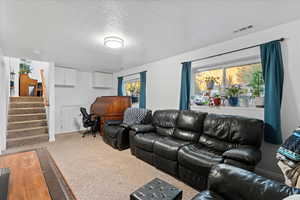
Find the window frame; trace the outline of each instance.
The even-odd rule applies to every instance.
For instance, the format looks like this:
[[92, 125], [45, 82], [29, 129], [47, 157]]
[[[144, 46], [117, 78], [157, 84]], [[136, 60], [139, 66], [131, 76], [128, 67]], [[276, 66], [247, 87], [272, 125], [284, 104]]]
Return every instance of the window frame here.
[[[226, 81], [226, 69], [237, 67], [245, 65], [249, 65], [254, 64], [261, 63], [261, 60], [259, 55], [255, 55], [257, 56], [253, 56], [246, 58], [228, 61], [226, 62], [215, 63], [202, 65], [200, 64], [197, 65], [197, 63], [195, 64], [192, 63], [192, 68], [191, 84], [191, 97], [197, 95], [195, 92], [195, 74], [198, 72], [202, 72], [206, 71], [222, 69], [223, 73], [221, 87], [225, 89], [227, 84]], [[253, 107], [240, 107], [238, 108], [248, 109]], [[195, 106], [198, 107], [202, 107], [200, 106]]]
[[[127, 82], [132, 82], [137, 81], [139, 80], [140, 82], [140, 78], [139, 74], [136, 74], [132, 75], [124, 77], [122, 85], [122, 90], [123, 96], [127, 96], [126, 90], [125, 86]], [[132, 107], [139, 107], [140, 98], [140, 94], [139, 92], [138, 102], [134, 103], [132, 103]]]

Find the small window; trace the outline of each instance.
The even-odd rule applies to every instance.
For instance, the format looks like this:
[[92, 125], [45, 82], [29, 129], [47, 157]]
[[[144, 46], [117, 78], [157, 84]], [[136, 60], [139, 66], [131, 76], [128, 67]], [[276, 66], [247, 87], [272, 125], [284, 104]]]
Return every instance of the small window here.
[[264, 106], [256, 104], [260, 102], [255, 100], [258, 98], [264, 98], [264, 84], [262, 74], [262, 68], [261, 63], [251, 63], [253, 64], [248, 64], [236, 66], [223, 67], [210, 69], [203, 69], [199, 68], [194, 70], [193, 75], [192, 92], [192, 96], [191, 103], [194, 105], [212, 105], [219, 106], [217, 105], [230, 106], [242, 106], [246, 107], [251, 106]]
[[140, 79], [138, 78], [134, 78], [136, 79], [132, 79], [126, 80], [124, 82], [124, 87], [125, 95], [127, 96], [131, 96], [132, 100], [132, 102], [133, 106], [137, 106], [138, 108], [139, 104], [140, 87]]

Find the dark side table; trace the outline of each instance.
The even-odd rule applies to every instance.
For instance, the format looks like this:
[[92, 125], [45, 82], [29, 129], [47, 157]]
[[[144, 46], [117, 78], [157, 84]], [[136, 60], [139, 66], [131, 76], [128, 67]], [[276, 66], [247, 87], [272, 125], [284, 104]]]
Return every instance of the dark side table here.
[[181, 200], [182, 198], [182, 190], [181, 190], [170, 184], [160, 179], [156, 178], [151, 181], [145, 185], [138, 189], [130, 195], [130, 200]]

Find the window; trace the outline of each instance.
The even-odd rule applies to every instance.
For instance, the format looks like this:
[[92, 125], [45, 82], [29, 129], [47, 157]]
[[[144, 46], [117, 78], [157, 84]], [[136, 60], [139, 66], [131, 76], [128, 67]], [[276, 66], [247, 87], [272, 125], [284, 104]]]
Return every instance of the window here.
[[264, 97], [264, 86], [262, 74], [262, 67], [260, 61], [259, 63], [255, 63], [236, 66], [223, 67], [208, 69], [203, 69], [199, 68], [194, 70], [192, 80], [192, 97], [191, 101], [192, 105], [212, 105], [219, 106], [217, 105], [242, 106], [246, 107], [251, 106], [258, 106], [259, 102], [255, 99]]
[[124, 81], [124, 89], [125, 93], [123, 93], [127, 96], [131, 96], [132, 100], [133, 107], [134, 106], [138, 106], [139, 104], [140, 87], [140, 79], [138, 78], [133, 78]]

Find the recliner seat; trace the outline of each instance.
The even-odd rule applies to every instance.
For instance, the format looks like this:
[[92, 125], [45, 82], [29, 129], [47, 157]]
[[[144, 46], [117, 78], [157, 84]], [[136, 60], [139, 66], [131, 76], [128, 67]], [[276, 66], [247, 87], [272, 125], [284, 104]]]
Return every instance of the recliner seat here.
[[[197, 185], [197, 187], [206, 188], [206, 184], [200, 178], [206, 179], [208, 173], [213, 166], [220, 163], [225, 163], [235, 165], [253, 171], [255, 166], [261, 158], [261, 154], [259, 148], [262, 140], [263, 124], [262, 120], [251, 119], [242, 117], [211, 114], [209, 114], [204, 121], [203, 133], [199, 139], [198, 144], [185, 146], [179, 150], [178, 157], [180, 167], [179, 174], [180, 178], [183, 179], [191, 185]], [[190, 176], [193, 176], [195, 180], [201, 180], [201, 183], [193, 182]], [[191, 170], [188, 177], [186, 172], [187, 170]], [[201, 184], [205, 184], [202, 187]]]
[[[156, 111], [153, 116], [153, 120], [152, 125], [153, 123], [152, 131], [144, 133], [140, 130], [139, 131], [138, 127], [143, 127], [138, 125], [137, 126], [133, 126], [132, 129], [135, 130], [134, 137], [134, 142], [132, 137], [131, 135], [130, 143], [132, 147], [134, 143], [135, 148], [134, 153], [137, 157], [153, 165], [154, 163], [154, 143], [160, 139], [172, 135], [175, 128], [176, 121], [179, 113], [179, 111], [175, 110], [168, 110], [164, 111]], [[136, 133], [140, 133], [141, 134], [136, 134]]]
[[152, 125], [137, 125], [131, 127], [130, 136], [130, 145], [132, 154], [143, 160], [172, 175], [179, 178], [190, 185], [198, 189], [202, 189], [206, 187], [207, 181], [207, 176], [211, 168], [217, 164], [222, 163], [226, 163], [250, 170], [253, 170], [256, 164], [260, 161], [261, 157], [260, 146], [262, 138], [264, 125], [263, 121], [255, 119], [251, 119], [243, 117], [223, 115], [210, 114], [192, 111], [164, 110], [154, 112]]
[[202, 131], [202, 127], [203, 121], [207, 113], [203, 113], [191, 111], [181, 111], [177, 117], [175, 127], [172, 134], [164, 138], [161, 138], [154, 143], [154, 163], [156, 167], [174, 176], [178, 177], [178, 152], [180, 148], [193, 143], [196, 143]]

